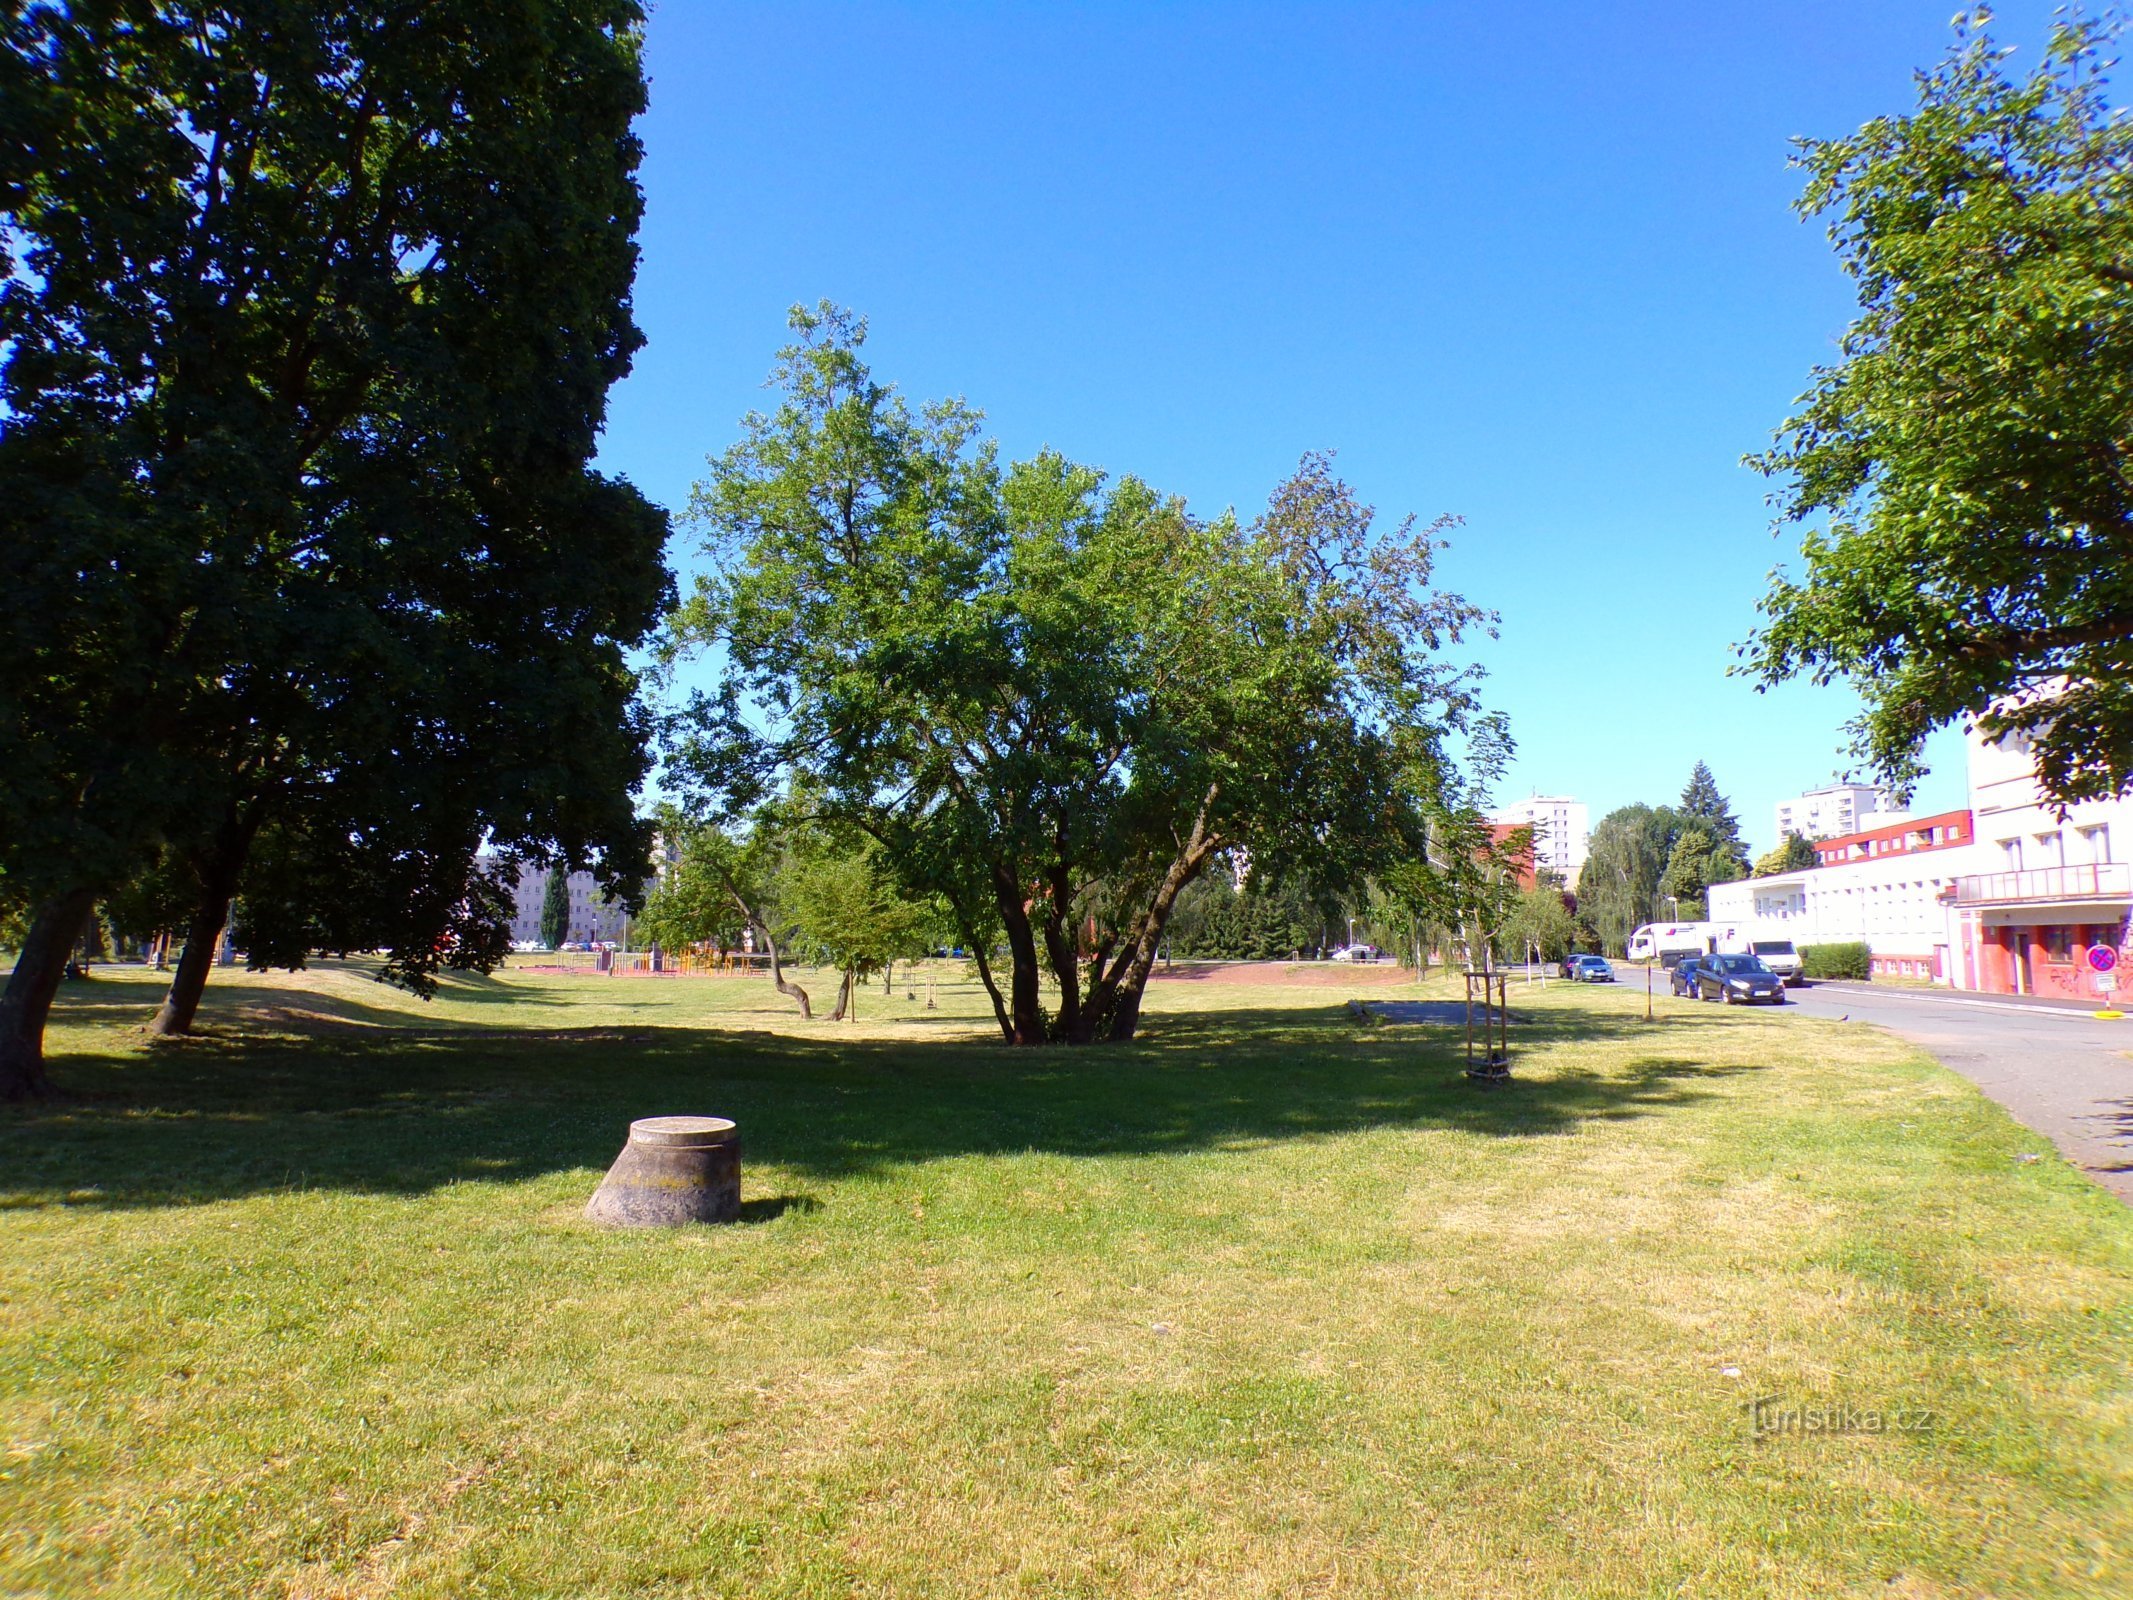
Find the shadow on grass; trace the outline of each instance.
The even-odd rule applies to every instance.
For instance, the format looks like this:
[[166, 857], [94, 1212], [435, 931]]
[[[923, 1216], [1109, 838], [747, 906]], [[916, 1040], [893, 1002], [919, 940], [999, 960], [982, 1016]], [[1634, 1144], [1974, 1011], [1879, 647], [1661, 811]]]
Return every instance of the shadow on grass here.
[[[604, 1170], [637, 1116], [694, 1111], [737, 1119], [751, 1160], [807, 1177], [835, 1178], [952, 1156], [1034, 1150], [1070, 1156], [1164, 1154], [1381, 1127], [1440, 1127], [1505, 1138], [1563, 1134], [1588, 1121], [1646, 1116], [1705, 1098], [1714, 1079], [1753, 1068], [1702, 1064], [1685, 1044], [1710, 1025], [1683, 1018], [1662, 1029], [1590, 1014], [1513, 1029], [1513, 1049], [1559, 1037], [1646, 1039], [1669, 1048], [1599, 1071], [1564, 1065], [1485, 1095], [1461, 1078], [1457, 1029], [1356, 1025], [1339, 1006], [1161, 1015], [1133, 1045], [1015, 1052], [989, 1042], [801, 1037], [742, 1027], [439, 1028], [321, 1025], [293, 1037], [227, 1033], [145, 1052], [61, 1056], [53, 1071], [73, 1101], [0, 1113], [0, 1207], [172, 1205], [299, 1187], [410, 1194], [461, 1180], [509, 1181], [567, 1169]], [[766, 1217], [811, 1200], [754, 1201]]]

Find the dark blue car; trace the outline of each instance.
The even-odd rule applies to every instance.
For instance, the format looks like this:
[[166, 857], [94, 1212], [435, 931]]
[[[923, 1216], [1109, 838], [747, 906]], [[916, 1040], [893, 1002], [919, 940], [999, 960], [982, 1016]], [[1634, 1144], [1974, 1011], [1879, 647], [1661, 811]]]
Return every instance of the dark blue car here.
[[1751, 955], [1723, 954], [1700, 959], [1694, 976], [1700, 998], [1720, 1000], [1726, 1003], [1786, 1003], [1783, 980], [1756, 957]]

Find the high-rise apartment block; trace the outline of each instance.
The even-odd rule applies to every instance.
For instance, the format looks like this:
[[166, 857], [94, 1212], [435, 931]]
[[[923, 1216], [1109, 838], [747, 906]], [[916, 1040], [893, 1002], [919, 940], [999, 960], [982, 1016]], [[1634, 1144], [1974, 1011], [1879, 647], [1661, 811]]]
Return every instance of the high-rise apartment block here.
[[1545, 797], [1537, 794], [1493, 812], [1490, 820], [1501, 827], [1531, 827], [1534, 841], [1534, 864], [1537, 870], [1555, 875], [1565, 888], [1574, 889], [1586, 858], [1589, 840], [1588, 806], [1568, 796]]
[[1776, 833], [1773, 843], [1781, 843], [1788, 835], [1795, 834], [1809, 840], [1847, 835], [1892, 819], [1896, 812], [1888, 792], [1870, 785], [1842, 783], [1814, 789], [1777, 803], [1775, 810]]

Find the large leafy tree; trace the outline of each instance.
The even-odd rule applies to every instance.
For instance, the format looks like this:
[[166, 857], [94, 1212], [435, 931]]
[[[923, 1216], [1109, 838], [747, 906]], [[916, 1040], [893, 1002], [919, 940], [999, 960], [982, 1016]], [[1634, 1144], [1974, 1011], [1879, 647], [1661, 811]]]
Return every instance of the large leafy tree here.
[[[875, 378], [863, 359], [864, 325], [826, 306], [793, 314], [799, 340], [780, 354], [777, 409], [748, 419], [744, 440], [717, 458], [691, 505], [712, 569], [676, 620], [677, 646], [719, 645], [732, 669], [720, 697], [697, 703], [676, 760], [676, 780], [730, 804], [798, 785], [821, 820], [867, 833], [908, 896], [946, 904], [992, 998], [1004, 1039], [1017, 1044], [1131, 1037], [1146, 979], [1179, 894], [1222, 854], [1242, 849], [1265, 871], [1332, 881], [1414, 835], [1406, 774], [1425, 770], [1446, 729], [1473, 715], [1472, 676], [1439, 658], [1481, 615], [1428, 585], [1435, 530], [1380, 530], [1322, 460], [1310, 459], [1254, 522], [1202, 521], [1132, 477], [1115, 480], [1049, 453], [1003, 470], [969, 409], [953, 402], [913, 409]], [[1048, 1011], [1039, 984], [1048, 969], [1059, 999]], [[995, 930], [1008, 964], [994, 970]]]
[[1662, 885], [1680, 844], [1693, 825], [1675, 808], [1633, 804], [1608, 813], [1592, 830], [1577, 893], [1579, 915], [1590, 923], [1608, 950], [1620, 955], [1625, 950], [1628, 936], [1638, 926], [1664, 918], [1669, 910]]
[[1921, 77], [1911, 113], [1874, 119], [1850, 137], [1802, 142], [1803, 214], [1832, 216], [1831, 236], [1861, 299], [1839, 363], [1821, 369], [1760, 468], [1782, 480], [1782, 516], [1812, 526], [1802, 542], [1803, 575], [1775, 575], [1746, 660], [1767, 683], [1796, 675], [1851, 679], [1865, 702], [1855, 726], [1858, 753], [1901, 793], [1920, 776], [1919, 744], [1933, 728], [1968, 715], [1996, 735], [2018, 730], [2034, 742], [2042, 785], [2060, 800], [2113, 795], [2133, 784], [2133, 166], [2133, 123], [2108, 103], [2106, 57], [2120, 20], [2062, 16], [2035, 71], [2018, 78], [1978, 12], [1961, 18], [1949, 56]]
[[1706, 824], [1693, 822], [1684, 828], [1671, 850], [1658, 887], [1660, 897], [1668, 901], [1670, 912], [1677, 912], [1683, 919], [1694, 920], [1707, 915], [1709, 888], [1714, 884], [1734, 881], [1748, 874], [1738, 844], [1720, 837]]
[[792, 860], [798, 830], [779, 806], [762, 806], [744, 820], [711, 822], [691, 819], [671, 805], [662, 814], [661, 830], [674, 859], [646, 900], [641, 928], [647, 939], [673, 952], [706, 943], [730, 950], [749, 932], [770, 961], [774, 988], [794, 1001], [803, 1019], [813, 1016], [808, 992], [788, 977], [783, 966], [801, 931], [792, 912]]
[[[631, 489], [587, 471], [608, 390], [639, 340], [628, 313], [638, 201], [631, 120], [644, 103], [634, 0], [439, 1], [422, 7], [112, 0], [95, 6], [18, 5], [0, 27], [0, 267], [0, 565], [0, 897], [35, 909], [0, 1008], [0, 1093], [41, 1091], [41, 1025], [67, 951], [95, 899], [162, 858], [190, 888], [195, 934], [165, 1014], [173, 1030], [188, 1023], [211, 942], [259, 838], [299, 818], [348, 820], [393, 857], [455, 875], [479, 838], [601, 862], [618, 883], [641, 878], [646, 839], [627, 798], [644, 765], [624, 653], [663, 608], [663, 517]], [[420, 770], [449, 815], [407, 816], [405, 773]], [[342, 852], [340, 835], [307, 825], [282, 836], [317, 841], [312, 876]], [[470, 886], [462, 875], [407, 902], [456, 907]]]

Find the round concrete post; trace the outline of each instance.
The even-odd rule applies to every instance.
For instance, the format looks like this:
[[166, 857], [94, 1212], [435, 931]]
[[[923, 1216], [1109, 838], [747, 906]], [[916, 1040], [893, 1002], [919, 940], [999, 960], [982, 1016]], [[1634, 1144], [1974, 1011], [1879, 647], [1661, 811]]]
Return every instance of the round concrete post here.
[[735, 1123], [722, 1117], [662, 1116], [633, 1121], [628, 1141], [589, 1202], [585, 1213], [592, 1221], [613, 1226], [661, 1226], [737, 1220], [740, 1208], [740, 1147]]

